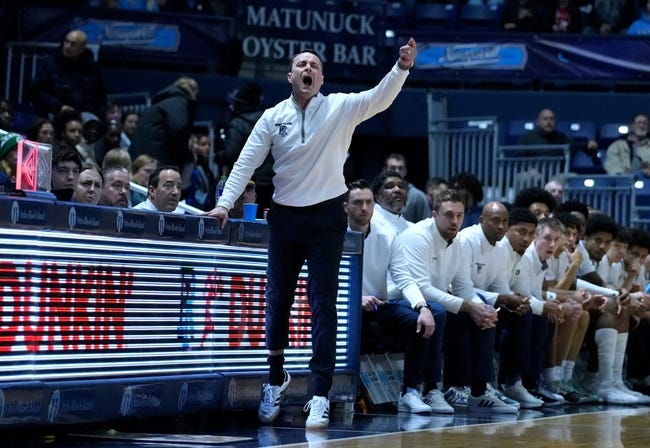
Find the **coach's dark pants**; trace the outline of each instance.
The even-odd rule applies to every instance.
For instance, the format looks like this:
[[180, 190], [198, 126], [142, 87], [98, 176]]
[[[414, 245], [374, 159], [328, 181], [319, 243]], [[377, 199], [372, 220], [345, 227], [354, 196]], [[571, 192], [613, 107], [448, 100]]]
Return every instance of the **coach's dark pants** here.
[[336, 301], [338, 290], [338, 277], [344, 237], [347, 227], [347, 218], [342, 206], [343, 196], [309, 207], [290, 207], [274, 204], [267, 216], [270, 233], [268, 257], [266, 300], [266, 345], [269, 350], [280, 350], [286, 348], [289, 342], [289, 317], [301, 268], [306, 260], [308, 272], [308, 295], [312, 324], [312, 343], [313, 355], [310, 361], [312, 395], [327, 396], [331, 388], [336, 356], [336, 332], [337, 322]]

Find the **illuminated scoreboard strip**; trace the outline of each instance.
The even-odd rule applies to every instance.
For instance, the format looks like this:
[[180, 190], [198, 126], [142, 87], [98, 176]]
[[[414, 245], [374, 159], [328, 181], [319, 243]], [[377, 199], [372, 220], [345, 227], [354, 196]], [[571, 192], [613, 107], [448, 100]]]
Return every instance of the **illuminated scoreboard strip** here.
[[[102, 236], [0, 229], [0, 253], [11, 255], [0, 258], [0, 287], [2, 291], [2, 325], [0, 329], [0, 381], [111, 378], [126, 376], [202, 373], [218, 371], [266, 370], [266, 351], [264, 343], [264, 301], [266, 250], [261, 248], [148, 240], [121, 240]], [[310, 335], [311, 327], [306, 291], [306, 270], [304, 266], [290, 321], [290, 347], [286, 355], [288, 367], [307, 369], [311, 353]], [[337, 367], [350, 367], [348, 356], [349, 346], [350, 260], [347, 256], [342, 260], [338, 301]]]
[[[0, 319], [0, 427], [35, 424], [68, 423], [190, 412], [202, 409], [253, 408], [259, 403], [260, 385], [266, 377], [267, 367], [264, 333], [264, 317], [268, 229], [265, 224], [230, 220], [224, 230], [211, 218], [150, 213], [130, 210], [0, 196], [0, 283], [2, 313]], [[336, 368], [331, 396], [333, 402], [352, 404], [358, 388], [362, 235], [348, 232], [339, 274]], [[284, 358], [295, 379], [285, 398], [290, 403], [304, 403], [308, 388], [308, 365], [311, 354], [311, 325], [307, 296], [307, 273], [303, 266], [290, 319], [290, 342]]]

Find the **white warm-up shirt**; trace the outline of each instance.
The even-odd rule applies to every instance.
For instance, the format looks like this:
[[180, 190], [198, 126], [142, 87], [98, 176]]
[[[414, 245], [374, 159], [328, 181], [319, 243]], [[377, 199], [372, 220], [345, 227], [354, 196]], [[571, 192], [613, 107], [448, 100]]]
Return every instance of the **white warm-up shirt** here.
[[[464, 243], [455, 238], [451, 244], [441, 236], [436, 226], [434, 218], [428, 218], [412, 225], [397, 237], [397, 243], [402, 246], [414, 280], [417, 284], [425, 299], [440, 303], [446, 310], [455, 314], [459, 312], [464, 300], [471, 300], [477, 303], [483, 303], [474, 291], [471, 279], [469, 253]], [[446, 292], [451, 289], [451, 293]]]
[[262, 164], [269, 152], [273, 154], [275, 174], [273, 178], [274, 189], [273, 202], [287, 206], [302, 207], [317, 204], [344, 194], [347, 190], [343, 173], [343, 168], [354, 131], [357, 125], [389, 107], [400, 92], [409, 72], [400, 69], [396, 63], [378, 84], [372, 89], [357, 93], [338, 93], [327, 95], [319, 93], [312, 98], [304, 111], [292, 96], [265, 111], [254, 127], [238, 159], [233, 167], [218, 205], [230, 209], [243, 191], [256, 168]]
[[465, 243], [469, 251], [471, 267], [471, 278], [476, 292], [486, 299], [488, 303], [494, 306], [499, 294], [512, 294], [509, 285], [509, 272], [504, 266], [507, 262], [509, 255], [506, 247], [490, 244], [485, 236], [481, 224], [476, 224], [460, 231], [458, 237], [461, 242]]

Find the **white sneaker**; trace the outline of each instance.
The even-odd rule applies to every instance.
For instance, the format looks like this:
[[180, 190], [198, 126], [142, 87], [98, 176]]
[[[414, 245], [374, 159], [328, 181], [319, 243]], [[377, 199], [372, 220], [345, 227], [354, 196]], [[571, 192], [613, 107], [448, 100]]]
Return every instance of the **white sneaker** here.
[[280, 402], [291, 381], [291, 376], [285, 368], [284, 373], [284, 379], [282, 385], [276, 386], [265, 383], [263, 387], [262, 399], [258, 409], [258, 417], [261, 423], [272, 423], [278, 415], [280, 410]]
[[500, 400], [506, 404], [514, 407], [518, 409], [518, 411], [521, 407], [521, 406], [519, 402], [504, 395], [499, 389], [495, 389], [490, 383], [487, 383], [487, 390], [492, 391], [495, 396]]
[[606, 387], [601, 387], [598, 391], [598, 396], [602, 399], [604, 403], [613, 404], [637, 404], [638, 400], [635, 396], [629, 395], [620, 391], [613, 385]]
[[450, 414], [454, 414], [454, 409], [445, 399], [445, 397], [440, 390], [436, 389], [431, 389], [426, 395], [423, 399], [423, 402], [429, 407], [430, 411], [435, 413]]
[[455, 409], [460, 410], [465, 410], [467, 409], [469, 394], [469, 387], [450, 387], [444, 392], [444, 397], [445, 401]]
[[614, 387], [624, 394], [632, 396], [637, 398], [637, 404], [646, 404], [650, 403], [650, 396], [645, 395], [641, 393], [630, 389], [622, 382], [615, 382]]
[[309, 413], [306, 423], [306, 428], [311, 429], [327, 428], [329, 424], [329, 401], [326, 397], [318, 396], [314, 396], [304, 407], [304, 411]]
[[494, 394], [494, 390], [486, 390], [485, 394], [476, 398], [470, 394], [468, 401], [468, 412], [485, 412], [503, 414], [517, 414], [519, 410], [516, 407], [508, 405], [502, 401]]
[[401, 395], [398, 401], [398, 411], [418, 414], [429, 413], [431, 412], [431, 408], [426, 404], [424, 403], [420, 394], [418, 391], [412, 388], [407, 388], [407, 392]]
[[521, 409], [533, 409], [542, 407], [544, 405], [544, 401], [533, 396], [525, 389], [520, 381], [519, 381], [512, 385], [504, 388], [503, 393], [506, 397], [519, 402]]

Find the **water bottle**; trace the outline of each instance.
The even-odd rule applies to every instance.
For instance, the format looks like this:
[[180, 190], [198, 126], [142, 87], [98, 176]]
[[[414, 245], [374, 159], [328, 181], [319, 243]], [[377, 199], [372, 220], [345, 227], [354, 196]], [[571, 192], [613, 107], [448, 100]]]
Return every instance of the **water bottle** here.
[[222, 194], [226, 184], [227, 176], [223, 175], [222, 175], [219, 181], [216, 186], [215, 193], [215, 207], [218, 203], [218, 201]]

